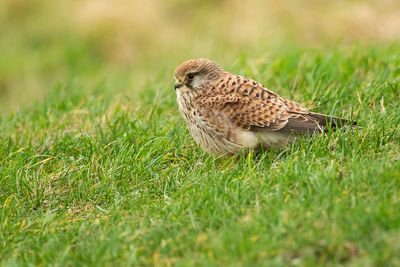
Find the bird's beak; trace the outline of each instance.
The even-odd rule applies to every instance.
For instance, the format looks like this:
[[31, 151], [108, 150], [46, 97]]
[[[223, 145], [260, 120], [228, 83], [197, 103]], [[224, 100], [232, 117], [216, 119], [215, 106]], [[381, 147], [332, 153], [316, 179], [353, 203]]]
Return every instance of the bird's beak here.
[[184, 85], [181, 83], [175, 83], [174, 86], [175, 90], [176, 90], [182, 87]]

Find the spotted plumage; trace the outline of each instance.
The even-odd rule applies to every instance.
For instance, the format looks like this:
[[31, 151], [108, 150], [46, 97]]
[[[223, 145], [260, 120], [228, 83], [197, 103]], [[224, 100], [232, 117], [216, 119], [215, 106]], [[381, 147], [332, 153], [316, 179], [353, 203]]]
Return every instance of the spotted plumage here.
[[175, 86], [179, 108], [195, 141], [208, 152], [217, 155], [234, 154], [244, 148], [254, 148], [259, 146], [274, 147], [281, 147], [293, 141], [295, 136], [299, 134], [311, 134], [324, 131], [329, 123], [334, 128], [346, 124], [355, 124], [355, 122], [321, 114], [311, 112], [297, 103], [283, 98], [271, 91], [256, 81], [224, 71], [220, 66], [207, 59], [193, 59], [183, 63], [175, 70]]

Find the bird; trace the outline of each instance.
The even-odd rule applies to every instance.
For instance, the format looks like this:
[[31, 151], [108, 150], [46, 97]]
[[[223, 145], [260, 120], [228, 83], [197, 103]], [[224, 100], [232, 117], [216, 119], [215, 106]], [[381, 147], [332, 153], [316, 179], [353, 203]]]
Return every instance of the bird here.
[[270, 148], [282, 148], [295, 141], [297, 136], [311, 136], [317, 133], [326, 132], [329, 128], [336, 129], [346, 125], [356, 126], [355, 121], [340, 118], [328, 115], [312, 112], [298, 103], [287, 99], [268, 89], [257, 81], [225, 71], [221, 66], [208, 59], [200, 58], [185, 61], [176, 68], [174, 74], [174, 84], [179, 110], [186, 122], [189, 132], [197, 144], [207, 152], [216, 156], [226, 156], [236, 154], [240, 151], [253, 149], [261, 147]]

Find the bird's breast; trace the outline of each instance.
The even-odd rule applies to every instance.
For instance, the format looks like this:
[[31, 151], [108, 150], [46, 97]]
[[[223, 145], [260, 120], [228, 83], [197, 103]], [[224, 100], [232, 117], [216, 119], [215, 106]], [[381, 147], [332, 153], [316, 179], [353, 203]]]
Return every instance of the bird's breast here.
[[194, 94], [190, 92], [189, 93], [189, 89], [183, 88], [176, 91], [177, 99], [178, 106], [180, 111], [186, 120], [188, 119], [192, 111], [192, 110], [196, 108], [195, 104], [193, 100], [194, 98]]
[[195, 96], [183, 90], [179, 90], [177, 93], [177, 100], [180, 111], [186, 122], [190, 133], [196, 142], [208, 152], [219, 155], [228, 154], [233, 154], [243, 147], [253, 147], [256, 145], [257, 139], [253, 133], [239, 129], [232, 124], [226, 117], [214, 110], [203, 110], [195, 103]]

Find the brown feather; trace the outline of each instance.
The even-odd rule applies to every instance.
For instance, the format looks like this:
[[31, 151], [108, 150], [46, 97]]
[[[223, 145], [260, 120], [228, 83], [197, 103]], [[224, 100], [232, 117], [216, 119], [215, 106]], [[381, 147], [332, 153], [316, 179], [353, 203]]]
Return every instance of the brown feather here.
[[[288, 100], [267, 89], [261, 84], [253, 80], [226, 72], [216, 64], [206, 59], [185, 61], [175, 72], [175, 79], [178, 84], [177, 97], [180, 110], [186, 120], [190, 132], [196, 141], [207, 151], [218, 155], [235, 153], [242, 148], [253, 148], [259, 145], [272, 146], [282, 146], [293, 141], [296, 134], [311, 134], [326, 131], [329, 127], [336, 128], [345, 125], [355, 125], [356, 122], [308, 111], [305, 107], [293, 101]], [[194, 79], [187, 79], [187, 73], [195, 73]]]

